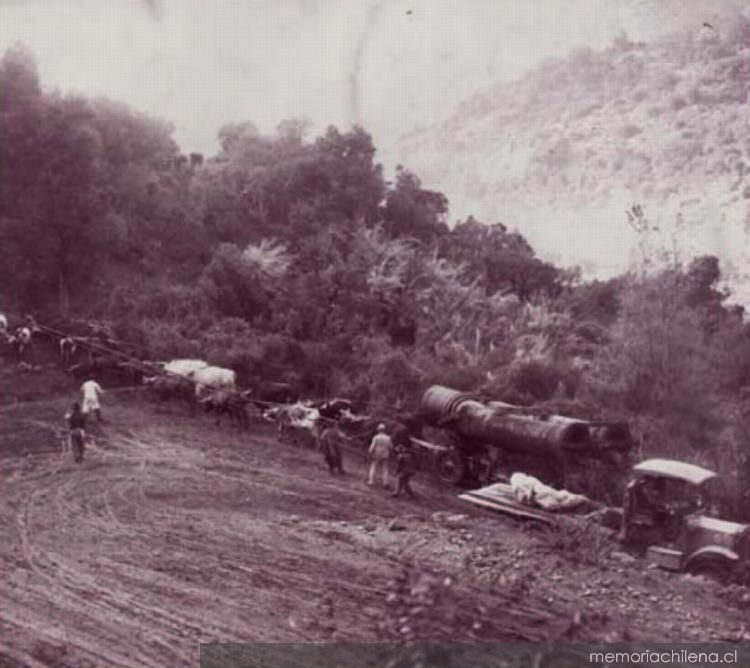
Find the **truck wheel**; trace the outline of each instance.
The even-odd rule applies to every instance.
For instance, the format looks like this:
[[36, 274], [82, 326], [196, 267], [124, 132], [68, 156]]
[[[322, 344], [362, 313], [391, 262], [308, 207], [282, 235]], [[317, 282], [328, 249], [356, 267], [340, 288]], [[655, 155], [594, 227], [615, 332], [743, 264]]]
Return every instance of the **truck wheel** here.
[[454, 451], [449, 451], [439, 455], [436, 464], [437, 471], [440, 478], [443, 482], [455, 485], [459, 484], [463, 479], [466, 472], [466, 467], [464, 459], [460, 454]]
[[718, 558], [711, 559], [701, 559], [692, 564], [688, 568], [688, 572], [693, 575], [700, 575], [726, 586], [731, 579], [732, 571], [732, 563]]

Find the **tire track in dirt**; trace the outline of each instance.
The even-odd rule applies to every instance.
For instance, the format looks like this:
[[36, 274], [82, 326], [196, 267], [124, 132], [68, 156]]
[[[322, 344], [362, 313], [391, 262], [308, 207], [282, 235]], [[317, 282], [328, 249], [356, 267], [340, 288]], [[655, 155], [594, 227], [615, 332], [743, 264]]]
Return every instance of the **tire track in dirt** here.
[[[35, 596], [45, 603], [36, 607], [47, 607], [45, 619], [74, 619], [74, 624], [63, 631], [55, 625], [50, 626], [43, 621], [31, 624], [28, 619], [23, 619], [22, 624], [27, 628], [33, 628], [55, 641], [74, 642], [86, 655], [111, 662], [115, 665], [132, 665], [132, 661], [150, 661], [156, 658], [138, 649], [135, 658], [132, 652], [118, 653], [116, 643], [117, 637], [99, 624], [102, 603], [92, 601], [92, 589], [66, 565], [63, 556], [45, 550], [34, 544], [33, 539], [34, 530], [33, 517], [35, 500], [45, 492], [55, 491], [53, 487], [29, 495], [28, 500], [19, 514], [20, 533], [25, 559], [38, 581], [25, 584], [21, 597], [7, 608], [17, 615], [23, 610], [33, 610], [28, 604]], [[127, 621], [126, 615], [118, 615], [112, 621], [120, 623]], [[101, 653], [100, 647], [108, 647], [106, 655]], [[51, 608], [58, 610], [54, 615], [48, 615]]]
[[[289, 585], [298, 585], [299, 583], [287, 575], [283, 580], [281, 579], [275, 582], [266, 576], [263, 584], [266, 589], [280, 589]], [[291, 556], [294, 560], [309, 557], [307, 553], [300, 552], [292, 554], [287, 550], [275, 552], [276, 560], [287, 559]], [[209, 472], [210, 477], [218, 477], [225, 481], [239, 483], [246, 485], [247, 481], [241, 477], [237, 476], [217, 475], [213, 472]], [[196, 542], [185, 536], [180, 535], [177, 539], [181, 545], [191, 547], [196, 546]], [[236, 571], [247, 573], [248, 569], [236, 563], [228, 563], [229, 571]], [[284, 567], [279, 569], [287, 573], [294, 573], [296, 564], [291, 564], [291, 567]], [[255, 559], [259, 556], [259, 547], [256, 543], [253, 547]], [[227, 563], [225, 560], [219, 567], [222, 572], [226, 573]], [[273, 559], [274, 555], [265, 555], [264, 559]], [[210, 568], [215, 568], [215, 564], [210, 564]], [[229, 538], [226, 535], [224, 543]], [[227, 532], [231, 535], [233, 531]], [[271, 485], [266, 486], [271, 489]]]
[[[173, 623], [173, 629], [183, 624], [184, 620], [178, 616], [167, 614], [163, 611], [156, 613], [145, 606], [136, 606], [131, 599], [113, 595], [110, 584], [99, 585], [94, 578], [86, 575], [81, 569], [70, 564], [61, 552], [45, 549], [34, 537], [36, 533], [34, 518], [37, 503], [46, 496], [51, 503], [44, 504], [47, 508], [53, 507], [64, 516], [57, 518], [63, 523], [66, 517], [77, 517], [76, 521], [106, 535], [111, 526], [99, 513], [92, 511], [94, 493], [89, 488], [91, 484], [108, 486], [113, 482], [112, 478], [92, 481], [77, 476], [53, 485], [32, 491], [27, 497], [26, 501], [18, 516], [18, 525], [23, 554], [32, 571], [41, 578], [48, 596], [63, 591], [68, 595], [78, 599], [79, 607], [87, 607], [90, 595], [96, 594], [98, 607], [108, 607], [105, 613], [111, 617], [118, 607], [132, 613], [134, 606], [139, 614], [147, 616], [154, 625], [168, 620]], [[127, 621], [127, 617], [116, 615], [115, 622], [121, 624]], [[138, 477], [131, 476], [124, 481], [126, 486]], [[140, 660], [157, 659], [156, 656], [141, 656]], [[124, 494], [121, 486], [120, 496], [127, 501]], [[179, 658], [186, 658], [183, 652], [178, 652]], [[106, 495], [110, 492], [105, 489], [102, 493]], [[88, 499], [83, 504], [80, 499]]]
[[[184, 616], [176, 615], [152, 605], [143, 604], [129, 595], [124, 597], [117, 594], [115, 589], [121, 586], [120, 578], [109, 580], [100, 576], [95, 580], [89, 577], [85, 577], [77, 570], [68, 566], [65, 561], [61, 563], [57, 554], [58, 566], [68, 578], [66, 585], [70, 588], [83, 587], [88, 591], [96, 592], [101, 603], [106, 603], [115, 608], [119, 608], [133, 612], [148, 620], [151, 624], [163, 626], [173, 632], [185, 627], [188, 621]], [[80, 513], [91, 526], [103, 530], [108, 528], [106, 524], [102, 524], [100, 517], [97, 513], [89, 513], [87, 517], [85, 511]], [[216, 633], [226, 632], [227, 628], [209, 627], [210, 631]], [[128, 499], [134, 506], [140, 506], [137, 496], [133, 499]], [[90, 509], [92, 503], [88, 503], [86, 508]]]
[[[201, 564], [219, 563], [217, 574], [232, 588], [251, 584], [255, 603], [264, 598], [270, 607], [287, 597], [277, 594], [289, 587], [308, 585], [312, 599], [318, 594], [314, 579], [274, 575], [261, 568], [255, 572], [236, 559], [228, 559], [206, 550], [206, 541], [180, 532], [179, 521], [201, 522], [201, 513], [149, 497], [156, 476], [160, 486], [177, 487], [187, 481], [203, 486], [233, 486], [258, 492], [258, 486], [271, 491], [273, 483], [250, 482], [244, 476], [206, 469], [206, 456], [199, 450], [179, 446], [145, 433], [143, 438], [110, 436], [107, 448], [92, 448], [82, 468], [66, 464], [59, 456], [51, 458], [41, 454], [36, 474], [28, 478], [17, 464], [3, 467], [7, 478], [29, 493], [16, 518], [24, 560], [38, 581], [36, 586], [37, 600], [45, 598], [58, 607], [60, 616], [75, 611], [78, 625], [84, 632], [90, 620], [104, 617], [120, 630], [132, 628], [132, 615], [178, 640], [159, 641], [160, 650], [140, 651], [137, 656], [122, 650], [122, 634], [99, 633], [88, 639], [84, 633], [62, 635], [33, 621], [33, 612], [14, 600], [14, 610], [27, 610], [31, 615], [6, 621], [42, 629], [49, 640], [73, 642], [85, 655], [117, 665], [134, 661], [143, 666], [193, 659], [194, 653], [184, 651], [186, 631], [200, 639], [212, 638], [255, 639], [289, 639], [289, 629], [268, 634], [269, 629], [258, 629], [241, 620], [247, 604], [218, 597], [209, 589], [183, 585], [173, 574], [162, 578], [170, 601], [191, 595], [204, 603], [212, 598], [225, 613], [219, 623], [207, 623], [205, 612], [172, 611], [151, 602], [144, 603], [131, 594], [121, 594], [124, 573], [135, 587], [153, 583], [154, 571], [127, 566], [125, 559], [99, 559], [98, 565], [111, 567], [112, 576], [92, 572], [90, 560], [71, 559], [65, 546], [58, 545], [60, 537], [76, 532], [103, 544], [127, 533], [130, 545], [136, 552], [152, 550], [154, 542], [202, 553]], [[280, 561], [297, 562], [308, 555], [302, 550], [292, 555], [269, 549], [256, 539], [248, 546], [252, 554], [268, 563], [276, 562], [276, 572], [293, 572]], [[240, 521], [239, 526], [213, 527], [211, 532], [219, 543], [241, 555], [248, 543], [232, 547], [232, 539], [246, 526]], [[294, 634], [298, 640], [314, 638], [300, 629]], [[110, 648], [104, 658], [96, 650], [96, 646]], [[107, 470], [104, 463], [117, 466], [114, 471]], [[235, 615], [241, 622], [233, 622], [227, 618]], [[29, 591], [27, 582], [19, 591]], [[103, 463], [92, 463], [94, 455]], [[43, 487], [34, 485], [45, 478]]]
[[[0, 522], [8, 537], [0, 547], [4, 604], [0, 610], [0, 628], [8, 636], [0, 650], [22, 665], [40, 665], [39, 644], [64, 648], [58, 665], [145, 666], [197, 665], [199, 642], [219, 641], [380, 641], [378, 623], [392, 613], [386, 602], [395, 581], [415, 564], [440, 572], [465, 573], [461, 565], [473, 546], [454, 547], [459, 533], [431, 520], [433, 510], [472, 514], [451, 491], [417, 479], [418, 504], [400, 501], [365, 486], [363, 464], [356, 452], [346, 458], [347, 477], [329, 477], [319, 453], [278, 444], [270, 429], [258, 428], [250, 435], [216, 429], [197, 419], [153, 414], [153, 408], [127, 403], [108, 409], [107, 420], [80, 466], [51, 448], [29, 456], [0, 458], [0, 475], [4, 480]], [[539, 597], [520, 600], [487, 622], [488, 639], [554, 638], [566, 624], [565, 608], [541, 609]], [[474, 524], [472, 531], [486, 531], [473, 543], [523, 545], [526, 538], [509, 523], [494, 517]], [[478, 582], [469, 581], [461, 593], [463, 605], [494, 604]], [[391, 518], [414, 512], [407, 532], [388, 531]], [[57, 404], [40, 404], [32, 410], [53, 417], [61, 413]], [[558, 568], [560, 561], [542, 556], [536, 570]]]

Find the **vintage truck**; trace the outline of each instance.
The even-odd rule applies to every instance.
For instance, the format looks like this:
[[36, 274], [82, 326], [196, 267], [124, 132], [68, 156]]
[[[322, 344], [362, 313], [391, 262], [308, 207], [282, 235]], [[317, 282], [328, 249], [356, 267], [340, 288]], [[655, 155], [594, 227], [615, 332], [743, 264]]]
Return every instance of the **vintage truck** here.
[[721, 581], [736, 579], [745, 580], [750, 574], [750, 525], [735, 522], [720, 518], [722, 483], [717, 474], [705, 468], [684, 462], [665, 459], [650, 459], [633, 466], [631, 479], [625, 492], [620, 538], [625, 544], [645, 550], [646, 559], [668, 570], [703, 574]]
[[[750, 525], [719, 518], [723, 483], [716, 473], [702, 467], [679, 461], [664, 459], [648, 459], [632, 467], [622, 509], [608, 509], [606, 514], [596, 513], [587, 517], [606, 517], [611, 524], [613, 516], [620, 528], [617, 538], [627, 547], [643, 555], [648, 561], [668, 570], [704, 575], [721, 582], [736, 581], [750, 585]], [[560, 522], [560, 515], [519, 503], [509, 484], [497, 483], [487, 487], [462, 493], [460, 498], [473, 504], [517, 517], [553, 525]]]

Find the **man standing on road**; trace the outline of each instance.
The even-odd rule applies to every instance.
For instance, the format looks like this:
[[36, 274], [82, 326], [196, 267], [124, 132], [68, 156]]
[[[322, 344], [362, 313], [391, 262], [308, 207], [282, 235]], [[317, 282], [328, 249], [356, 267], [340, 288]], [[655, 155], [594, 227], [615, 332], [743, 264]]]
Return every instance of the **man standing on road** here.
[[337, 426], [335, 425], [323, 430], [319, 440], [320, 447], [327, 465], [331, 474], [343, 474], [342, 456], [341, 451], [340, 442], [343, 436]]
[[80, 404], [76, 402], [72, 406], [71, 410], [64, 414], [68, 424], [70, 442], [74, 457], [75, 463], [81, 463], [83, 459], [85, 438], [85, 432], [86, 416], [81, 410]]
[[100, 398], [103, 394], [103, 391], [99, 384], [93, 379], [87, 379], [80, 388], [83, 396], [83, 406], [82, 411], [85, 416], [91, 413], [95, 414], [100, 423], [102, 420]]
[[388, 464], [393, 448], [393, 444], [391, 438], [386, 432], [386, 428], [384, 424], [380, 424], [377, 429], [377, 433], [373, 438], [369, 450], [371, 462], [368, 479], [368, 485], [373, 486], [375, 482], [376, 477], [380, 474], [382, 481], [383, 487], [388, 488]]
[[411, 443], [407, 441], [401, 443], [396, 446], [396, 464], [397, 486], [393, 496], [400, 497], [402, 492], [408, 495], [412, 499], [416, 497], [410, 485], [410, 481], [412, 477], [416, 472], [416, 459], [413, 452]]

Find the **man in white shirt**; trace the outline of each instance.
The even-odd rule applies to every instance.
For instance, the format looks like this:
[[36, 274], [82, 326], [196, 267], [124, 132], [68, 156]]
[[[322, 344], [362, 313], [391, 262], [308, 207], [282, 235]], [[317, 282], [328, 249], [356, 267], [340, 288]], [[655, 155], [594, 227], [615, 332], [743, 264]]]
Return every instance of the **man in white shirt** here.
[[92, 412], [100, 423], [102, 420], [100, 398], [104, 392], [98, 383], [92, 379], [87, 379], [80, 388], [83, 396], [82, 407], [82, 413], [86, 416]]
[[374, 485], [376, 477], [380, 474], [382, 481], [383, 487], [388, 488], [388, 464], [393, 448], [393, 443], [389, 435], [387, 434], [385, 425], [380, 424], [377, 429], [377, 433], [373, 438], [369, 450], [371, 462], [368, 479], [368, 485]]

